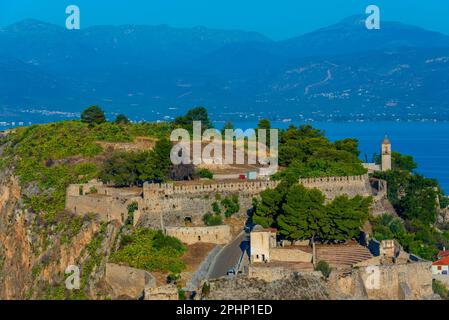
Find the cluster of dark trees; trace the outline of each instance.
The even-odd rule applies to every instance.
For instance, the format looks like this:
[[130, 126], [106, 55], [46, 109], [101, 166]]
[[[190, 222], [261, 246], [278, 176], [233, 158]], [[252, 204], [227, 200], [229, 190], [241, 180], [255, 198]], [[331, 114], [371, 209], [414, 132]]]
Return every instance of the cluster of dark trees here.
[[[106, 122], [106, 119], [104, 111], [98, 106], [94, 105], [84, 110], [81, 115], [81, 121], [88, 124], [88, 125], [93, 126], [101, 124]], [[118, 114], [114, 122], [117, 124], [126, 124], [130, 123], [129, 119], [124, 115], [122, 114]]]
[[329, 141], [325, 136], [323, 131], [316, 129], [309, 125], [302, 125], [298, 127], [291, 125], [288, 129], [280, 131], [279, 146], [279, 165], [288, 168], [279, 174], [280, 178], [286, 175], [292, 175], [297, 178], [306, 177], [335, 176], [349, 176], [365, 174], [367, 170], [362, 167], [362, 162], [359, 158], [358, 141], [354, 139], [346, 139], [334, 142]]
[[[101, 180], [108, 183], [112, 183], [117, 186], [128, 186], [141, 184], [145, 181], [161, 181], [166, 179], [169, 175], [172, 168], [170, 158], [171, 144], [168, 139], [162, 138], [157, 141], [155, 147], [152, 151], [132, 152], [114, 152], [109, 155], [103, 163], [99, 176]], [[103, 110], [97, 106], [91, 106], [83, 111], [81, 115], [81, 121], [91, 126], [99, 125], [106, 122], [106, 118]], [[123, 114], [119, 114], [114, 121], [115, 124], [125, 125], [130, 123], [129, 119]]]
[[209, 118], [208, 113], [206, 108], [202, 107], [197, 107], [187, 111], [187, 113], [183, 116], [179, 116], [175, 118], [172, 124], [176, 128], [183, 128], [192, 133], [192, 129], [193, 121], [201, 121], [202, 132], [207, 129], [213, 128], [212, 122]]
[[261, 199], [254, 202], [253, 223], [268, 227], [273, 227], [278, 229], [280, 235], [285, 238], [294, 240], [303, 239], [310, 239], [323, 242], [334, 241], [343, 241], [358, 237], [362, 226], [369, 216], [369, 208], [372, 201], [372, 197], [365, 197], [357, 196], [351, 199], [346, 196], [338, 196], [331, 202], [325, 205], [325, 196], [317, 189], [308, 189], [295, 182], [294, 178], [284, 180], [274, 189], [268, 189], [261, 193]]
[[109, 155], [104, 161], [100, 175], [101, 180], [108, 183], [112, 183], [117, 186], [122, 186], [139, 185], [146, 181], [163, 181], [168, 177], [172, 169], [172, 165], [170, 160], [171, 142], [167, 139], [161, 139], [157, 141], [154, 149], [150, 151], [136, 152], [115, 152]]

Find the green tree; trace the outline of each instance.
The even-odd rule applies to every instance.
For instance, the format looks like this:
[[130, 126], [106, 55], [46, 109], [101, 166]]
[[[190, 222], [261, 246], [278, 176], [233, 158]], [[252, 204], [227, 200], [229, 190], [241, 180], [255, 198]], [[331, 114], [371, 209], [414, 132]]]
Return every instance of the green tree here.
[[100, 124], [106, 122], [106, 120], [105, 115], [102, 109], [97, 106], [91, 106], [83, 111], [81, 115], [81, 121], [88, 124], [90, 126], [92, 126]]
[[225, 132], [227, 130], [234, 130], [234, 127], [231, 121], [226, 121], [221, 132], [224, 138]]
[[314, 239], [319, 231], [320, 223], [325, 215], [324, 201], [325, 199], [323, 194], [317, 189], [308, 189], [301, 185], [293, 185], [290, 189], [286, 197], [286, 201], [283, 206], [283, 212], [279, 215], [277, 223], [279, 227], [279, 233], [283, 236], [289, 239]]
[[278, 214], [281, 213], [282, 207], [284, 200], [285, 195], [281, 193], [279, 189], [275, 188], [276, 189], [268, 189], [264, 190], [261, 194], [261, 200], [256, 203], [254, 212], [253, 217], [253, 222], [266, 228], [274, 225], [277, 219]]
[[122, 114], [118, 114], [115, 120], [116, 125], [117, 124], [126, 124], [130, 123], [129, 119], [124, 115]]
[[338, 141], [335, 141], [335, 145], [337, 149], [337, 150], [341, 150], [346, 151], [356, 156], [357, 158], [360, 154], [360, 152], [358, 149], [358, 140], [349, 138], [341, 140]]
[[445, 196], [444, 194], [440, 194], [439, 196], [440, 206], [441, 209], [444, 209], [449, 207], [449, 197]]
[[372, 197], [365, 197], [357, 196], [351, 199], [345, 195], [336, 197], [333, 201], [326, 206], [327, 215], [330, 225], [322, 225], [322, 227], [319, 234], [322, 239], [344, 241], [344, 240], [356, 238], [360, 233], [361, 228], [369, 216], [369, 209], [372, 202]]
[[368, 171], [362, 166], [362, 162], [359, 158], [358, 141], [354, 139], [345, 139], [332, 143], [324, 136], [324, 132], [314, 128], [309, 125], [303, 125], [298, 128], [292, 125], [286, 130], [280, 131], [279, 160], [279, 164], [288, 168], [276, 176], [281, 177], [286, 174], [294, 174], [297, 178], [304, 177], [341, 176], [359, 175], [364, 174]]
[[198, 107], [191, 109], [183, 116], [176, 117], [172, 124], [176, 127], [180, 127], [192, 131], [193, 129], [193, 121], [200, 121], [201, 123], [202, 131], [213, 127], [212, 123], [208, 115], [207, 109], [203, 107]]
[[166, 138], [160, 138], [156, 143], [155, 147], [151, 153], [151, 166], [153, 170], [153, 175], [148, 178], [155, 179], [159, 179], [163, 180], [169, 175], [172, 164], [170, 158], [170, 154], [172, 147], [171, 141]]
[[212, 208], [213, 212], [217, 215], [220, 215], [221, 214], [221, 210], [220, 206], [218, 202], [213, 202], [211, 206], [212, 206]]
[[411, 172], [417, 168], [417, 165], [412, 156], [407, 155], [403, 155], [397, 152], [392, 152], [392, 168], [398, 170], [402, 170]]
[[239, 200], [237, 195], [233, 195], [232, 197], [227, 197], [221, 201], [221, 205], [224, 207], [225, 211], [224, 213], [225, 217], [229, 218], [230, 217], [234, 214], [238, 212], [240, 209]]
[[127, 152], [115, 152], [105, 159], [102, 169], [99, 176], [102, 181], [107, 182], [111, 182], [118, 186], [128, 186], [136, 184], [140, 181], [153, 180], [164, 180], [168, 177], [172, 165], [170, 159], [171, 143], [167, 138], [162, 138], [156, 142], [156, 147], [151, 151], [147, 151], [131, 153]]
[[266, 145], [269, 149], [271, 140], [270, 128], [271, 130], [271, 124], [269, 120], [267, 119], [260, 119], [258, 123], [258, 127], [256, 131], [257, 138], [259, 134], [258, 132], [261, 128], [262, 129], [266, 130]]
[[269, 120], [270, 119], [261, 119], [260, 121], [259, 119], [258, 125], [258, 129], [267, 129], [265, 130], [271, 129], [271, 124]]
[[137, 171], [134, 159], [133, 154], [125, 152], [113, 152], [110, 156], [106, 158], [103, 164], [102, 169], [100, 173], [100, 179], [106, 183], [111, 182], [117, 186], [129, 186], [135, 183], [139, 177], [139, 173]]

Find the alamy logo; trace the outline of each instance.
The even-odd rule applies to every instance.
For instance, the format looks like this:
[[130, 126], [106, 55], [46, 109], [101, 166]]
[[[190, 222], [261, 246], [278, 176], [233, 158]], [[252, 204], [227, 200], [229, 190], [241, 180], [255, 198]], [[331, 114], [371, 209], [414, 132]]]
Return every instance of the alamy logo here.
[[369, 266], [365, 268], [365, 271], [368, 275], [365, 281], [365, 288], [369, 290], [373, 290], [380, 289], [380, 268], [377, 266]]
[[371, 5], [366, 8], [366, 14], [370, 14], [365, 21], [366, 28], [369, 30], [373, 30], [373, 29], [377, 30], [380, 29], [380, 8], [375, 5]]
[[69, 276], [66, 278], [65, 283], [66, 289], [71, 290], [79, 290], [80, 288], [80, 270], [78, 266], [74, 265], [70, 265], [66, 268], [65, 273], [65, 274]]
[[69, 5], [66, 9], [66, 14], [70, 15], [66, 18], [66, 28], [69, 30], [79, 30], [80, 28], [80, 10], [78, 6], [74, 5]]
[[202, 134], [201, 121], [193, 121], [193, 139], [191, 139], [190, 133], [185, 129], [176, 129], [171, 133], [170, 140], [177, 143], [172, 148], [170, 156], [171, 160], [174, 165], [185, 164], [192, 164], [196, 165], [205, 164], [214, 164], [218, 165], [229, 164], [248, 164], [253, 165], [258, 164], [269, 167], [268, 169], [271, 173], [275, 173], [278, 168], [278, 129], [249, 129], [244, 131], [240, 129], [226, 129], [223, 136], [221, 132], [216, 129], [207, 129]]

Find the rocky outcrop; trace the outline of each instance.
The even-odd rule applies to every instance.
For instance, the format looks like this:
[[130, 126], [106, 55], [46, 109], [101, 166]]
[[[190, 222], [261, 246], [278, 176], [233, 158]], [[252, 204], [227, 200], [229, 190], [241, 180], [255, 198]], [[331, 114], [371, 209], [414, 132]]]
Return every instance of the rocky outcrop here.
[[144, 270], [134, 268], [111, 263], [107, 263], [106, 265], [105, 282], [111, 287], [113, 298], [119, 298], [125, 296], [131, 299], [138, 299], [143, 295], [145, 288], [156, 287], [156, 280], [152, 275]]
[[349, 299], [362, 299], [391, 300], [412, 299], [416, 300], [429, 299], [433, 297], [432, 284], [431, 262], [423, 261], [422, 262], [393, 264], [383, 264], [375, 263], [354, 269], [349, 272], [333, 272], [328, 280], [330, 291], [340, 296]]
[[179, 298], [178, 290], [176, 286], [172, 284], [156, 287], [149, 287], [145, 288], [144, 300], [178, 300]]
[[[50, 223], [41, 214], [29, 211], [24, 204], [18, 179], [10, 171], [4, 170], [0, 174], [0, 299], [25, 299], [56, 298], [52, 289], [59, 288], [65, 289], [65, 271], [68, 266], [74, 265], [84, 272], [83, 286], [84, 298], [97, 298], [96, 282], [99, 282], [104, 272], [104, 262], [117, 229], [114, 225], [105, 225], [103, 229], [101, 223], [92, 218], [86, 217], [82, 219], [76, 231], [70, 230], [74, 234], [67, 234], [64, 228], [73, 218], [71, 214], [67, 212], [60, 213], [57, 218], [62, 220]], [[92, 250], [94, 241], [98, 241], [95, 257], [96, 261], [88, 251]], [[106, 234], [100, 236], [102, 232]]]
[[210, 282], [210, 292], [206, 298], [212, 300], [303, 300], [325, 300], [329, 298], [329, 294], [325, 283], [320, 276], [295, 274], [287, 278], [268, 282], [254, 278], [240, 277], [229, 279], [224, 278]]
[[31, 248], [28, 239], [28, 233], [24, 216], [19, 213], [18, 204], [20, 197], [20, 188], [17, 180], [4, 172], [3, 176], [0, 180], [0, 297], [4, 299], [17, 298], [22, 298], [30, 281], [32, 265], [32, 261], [30, 261], [31, 253]]

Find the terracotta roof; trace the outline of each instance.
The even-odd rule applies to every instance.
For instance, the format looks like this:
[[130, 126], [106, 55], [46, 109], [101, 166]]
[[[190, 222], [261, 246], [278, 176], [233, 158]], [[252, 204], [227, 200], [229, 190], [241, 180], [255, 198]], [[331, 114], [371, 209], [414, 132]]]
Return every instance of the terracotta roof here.
[[447, 256], [439, 260], [432, 263], [432, 265], [445, 265], [443, 266], [449, 265], [449, 256]]
[[387, 135], [385, 135], [385, 137], [383, 141], [383, 144], [391, 144], [391, 143]]
[[442, 257], [449, 256], [449, 250], [445, 250], [444, 252], [443, 250], [438, 253], [438, 257]]

